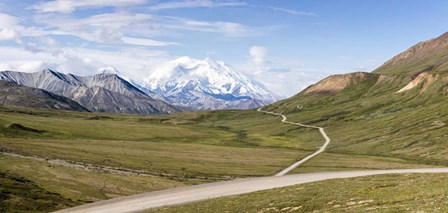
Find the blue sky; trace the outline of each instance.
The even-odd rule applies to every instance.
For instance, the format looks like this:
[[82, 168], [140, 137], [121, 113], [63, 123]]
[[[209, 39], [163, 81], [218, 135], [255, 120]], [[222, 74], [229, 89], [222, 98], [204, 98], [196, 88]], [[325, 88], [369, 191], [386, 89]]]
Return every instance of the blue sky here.
[[319, 0], [207, 1], [106, 0], [76, 0], [26, 1], [2, 0], [0, 4], [0, 69], [12, 69], [29, 72], [47, 68], [84, 75], [96, 73], [100, 67], [114, 67], [125, 75], [138, 81], [145, 78], [160, 65], [181, 56], [188, 56], [200, 59], [208, 56], [231, 65], [255, 80], [264, 84], [271, 90], [285, 96], [293, 95], [308, 85], [330, 74], [358, 71], [371, 71], [396, 54], [421, 41], [436, 37], [448, 30], [448, 1], [440, 0]]

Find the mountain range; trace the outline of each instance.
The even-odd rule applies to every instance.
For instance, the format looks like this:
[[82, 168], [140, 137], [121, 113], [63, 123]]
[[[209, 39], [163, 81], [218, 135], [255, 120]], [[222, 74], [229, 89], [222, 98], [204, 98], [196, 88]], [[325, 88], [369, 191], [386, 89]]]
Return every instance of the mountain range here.
[[76, 102], [89, 111], [138, 114], [167, 114], [189, 110], [239, 109], [246, 109], [259, 107], [273, 102], [279, 98], [265, 89], [259, 84], [252, 81], [223, 62], [208, 58], [204, 60], [198, 60], [185, 57], [181, 57], [156, 70], [145, 80], [143, 85], [137, 83], [133, 80], [123, 75], [112, 67], [103, 68], [97, 71], [101, 74], [90, 76], [79, 76], [72, 74], [66, 74], [48, 69], [39, 72], [29, 73], [10, 71], [0, 72], [0, 80], [27, 87], [41, 89], [56, 95], [63, 96]]
[[28, 87], [42, 89], [55, 94], [68, 98], [77, 102], [90, 111], [101, 112], [125, 113], [138, 114], [162, 114], [173, 113], [182, 111], [182, 109], [171, 105], [159, 100], [154, 99], [117, 75], [113, 74], [99, 74], [91, 76], [79, 76], [71, 74], [65, 74], [47, 69], [42, 71], [33, 73], [28, 73], [8, 71], [0, 72], [0, 80], [9, 82]]

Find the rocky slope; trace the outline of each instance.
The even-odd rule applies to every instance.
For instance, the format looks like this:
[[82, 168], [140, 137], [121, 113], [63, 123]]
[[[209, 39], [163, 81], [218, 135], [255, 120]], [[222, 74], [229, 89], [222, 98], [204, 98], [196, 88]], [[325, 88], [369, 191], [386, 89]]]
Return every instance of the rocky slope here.
[[373, 73], [391, 77], [403, 79], [404, 84], [400, 84], [400, 88], [395, 92], [399, 94], [414, 93], [420, 95], [446, 94], [448, 91], [448, 32], [438, 37], [427, 41], [421, 42], [405, 51], [392, 58], [383, 65], [374, 71]]
[[348, 87], [350, 87], [364, 81], [374, 77], [374, 74], [363, 72], [355, 72], [357, 73], [353, 73], [338, 75], [334, 75], [330, 76], [311, 86], [304, 90], [304, 93], [307, 94], [311, 93], [320, 94], [330, 93], [330, 94], [339, 92]]
[[46, 69], [40, 72], [32, 73], [28, 73], [8, 71], [0, 72], [0, 79], [6, 81], [29, 87], [42, 89], [71, 99], [79, 103], [91, 111], [104, 112], [144, 114], [164, 114], [182, 111], [178, 108], [170, 105], [162, 101], [153, 99], [149, 96], [127, 81], [114, 74], [100, 74], [92, 76], [78, 76], [71, 74], [65, 74]]
[[4, 81], [0, 81], [0, 106], [5, 107], [22, 107], [56, 109], [76, 111], [88, 111], [88, 110], [76, 102], [68, 98], [51, 93], [44, 90], [22, 86]]

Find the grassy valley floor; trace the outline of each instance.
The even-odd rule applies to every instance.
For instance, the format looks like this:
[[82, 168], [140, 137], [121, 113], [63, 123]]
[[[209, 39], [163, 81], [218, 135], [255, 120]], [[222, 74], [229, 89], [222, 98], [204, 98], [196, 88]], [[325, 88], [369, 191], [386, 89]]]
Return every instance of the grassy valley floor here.
[[[60, 195], [62, 198], [73, 201], [73, 205], [145, 192], [171, 188], [179, 186], [224, 180], [239, 177], [265, 176], [272, 175], [318, 149], [324, 141], [319, 132], [315, 130], [281, 123], [279, 117], [268, 115], [251, 110], [244, 111], [232, 110], [205, 112], [192, 112], [163, 116], [148, 116], [89, 113], [28, 109], [12, 109], [0, 108], [0, 151], [51, 160], [60, 160], [80, 165], [89, 164], [100, 167], [104, 166], [135, 171], [141, 171], [152, 176], [118, 174], [99, 170], [90, 171], [52, 164], [49, 162], [13, 157], [9, 155], [0, 155], [0, 171], [28, 179], [43, 190]], [[308, 162], [292, 172], [298, 173], [322, 171], [403, 168], [417, 168], [438, 166], [429, 162], [374, 155], [367, 153], [356, 154], [331, 148], [337, 146], [341, 141], [333, 140], [329, 151]], [[329, 127], [331, 139], [341, 137]], [[298, 122], [300, 116], [291, 116]], [[336, 128], [348, 128], [343, 126]]]

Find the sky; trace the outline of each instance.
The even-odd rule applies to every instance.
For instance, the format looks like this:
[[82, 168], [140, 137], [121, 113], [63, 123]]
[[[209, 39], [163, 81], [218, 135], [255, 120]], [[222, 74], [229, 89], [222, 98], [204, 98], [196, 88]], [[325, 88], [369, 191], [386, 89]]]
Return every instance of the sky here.
[[448, 30], [448, 1], [444, 0], [259, 0], [185, 0], [160, 1], [154, 0], [52, 0], [48, 1], [16, 0], [0, 0], [0, 70], [12, 70], [33, 72], [48, 68], [67, 73], [82, 75], [97, 74], [101, 68], [112, 67], [137, 82], [149, 76], [158, 66], [182, 56], [187, 56], [198, 59], [209, 57], [222, 61], [264, 85], [273, 92], [286, 97], [295, 94], [309, 85], [329, 75], [359, 71], [372, 71], [392, 57], [419, 42], [439, 36]]

